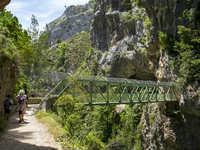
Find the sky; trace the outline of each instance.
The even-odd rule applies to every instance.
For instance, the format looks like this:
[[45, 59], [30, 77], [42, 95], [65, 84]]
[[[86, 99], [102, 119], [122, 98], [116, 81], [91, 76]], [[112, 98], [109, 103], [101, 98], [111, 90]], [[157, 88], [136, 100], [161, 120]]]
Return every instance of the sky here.
[[54, 20], [61, 16], [65, 10], [66, 9], [65, 6], [76, 5], [83, 5], [89, 2], [89, 0], [11, 0], [10, 4], [5, 7], [7, 11], [11, 11], [12, 14], [18, 18], [19, 22], [22, 26], [22, 28], [27, 30], [28, 27], [30, 27], [32, 14], [36, 17], [37, 21], [38, 21], [40, 30], [44, 30], [46, 23], [49, 23]]

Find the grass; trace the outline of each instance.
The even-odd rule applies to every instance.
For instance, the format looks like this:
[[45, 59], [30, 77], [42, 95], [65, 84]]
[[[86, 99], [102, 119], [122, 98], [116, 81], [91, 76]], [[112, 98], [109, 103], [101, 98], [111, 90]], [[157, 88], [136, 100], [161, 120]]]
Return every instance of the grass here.
[[[0, 136], [2, 132], [4, 132], [7, 127], [7, 122], [5, 118], [5, 116], [4, 109], [1, 113], [0, 111]], [[12, 116], [13, 112], [13, 111], [11, 108], [9, 118]]]
[[69, 132], [62, 128], [61, 121], [62, 123], [61, 117], [57, 116], [55, 113], [40, 111], [38, 111], [35, 116], [39, 122], [43, 124], [47, 127], [48, 127], [48, 131], [52, 134], [57, 142], [62, 142], [61, 144], [64, 150], [65, 149], [77, 149], [77, 146], [80, 149], [85, 149], [85, 148], [76, 144], [74, 144], [68, 139], [70, 139], [70, 135]]
[[7, 127], [7, 122], [5, 118], [4, 112], [1, 112], [0, 115], [0, 135], [4, 130], [5, 132], [5, 130]]
[[[1, 113], [0, 111], [0, 137], [1, 135], [5, 130], [7, 127], [7, 122], [5, 118], [5, 114], [3, 110]], [[13, 113], [12, 108], [10, 111], [10, 115], [9, 116], [11, 117]]]
[[63, 132], [65, 132], [62, 128], [61, 124], [59, 124], [59, 119], [60, 119], [56, 114], [52, 113], [45, 112], [41, 111], [39, 111], [35, 114], [37, 115], [35, 115], [39, 122], [40, 122], [46, 126], [50, 132], [50, 133], [54, 135], [54, 137], [56, 137], [61, 134], [63, 134]]

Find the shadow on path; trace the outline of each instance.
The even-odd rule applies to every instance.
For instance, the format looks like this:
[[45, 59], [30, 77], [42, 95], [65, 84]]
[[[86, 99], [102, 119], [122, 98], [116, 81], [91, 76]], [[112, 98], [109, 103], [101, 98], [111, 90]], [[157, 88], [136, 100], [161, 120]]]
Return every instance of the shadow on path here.
[[[35, 115], [37, 105], [29, 105], [29, 106], [26, 111], [26, 113], [24, 119], [24, 123], [22, 124], [18, 122], [19, 120], [19, 115], [18, 113], [14, 113], [10, 118], [8, 121], [8, 125], [6, 130], [0, 138], [0, 149], [3, 150], [62, 150], [62, 149], [58, 142], [57, 144], [53, 138], [53, 136], [48, 133], [47, 130], [44, 125], [40, 124], [36, 119], [34, 115]], [[14, 111], [15, 106], [12, 108]]]

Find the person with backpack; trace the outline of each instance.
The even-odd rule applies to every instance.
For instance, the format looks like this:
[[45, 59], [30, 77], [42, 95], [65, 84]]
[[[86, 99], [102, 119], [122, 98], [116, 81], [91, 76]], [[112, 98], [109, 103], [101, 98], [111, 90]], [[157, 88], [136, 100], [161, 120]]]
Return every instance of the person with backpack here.
[[4, 105], [5, 115], [6, 120], [8, 120], [11, 108], [11, 107], [13, 104], [13, 100], [12, 100], [10, 95], [7, 95], [7, 99], [4, 101]]
[[28, 103], [28, 98], [29, 92], [26, 85], [25, 87], [24, 85], [24, 90], [27, 100], [26, 104], [28, 108], [28, 104], [27, 101]]
[[25, 94], [24, 90], [20, 90], [19, 93], [20, 94], [15, 97], [15, 101], [19, 102], [18, 103], [17, 106], [15, 110], [15, 112], [19, 112], [19, 123], [23, 123], [24, 121], [24, 115], [26, 108], [27, 98]]

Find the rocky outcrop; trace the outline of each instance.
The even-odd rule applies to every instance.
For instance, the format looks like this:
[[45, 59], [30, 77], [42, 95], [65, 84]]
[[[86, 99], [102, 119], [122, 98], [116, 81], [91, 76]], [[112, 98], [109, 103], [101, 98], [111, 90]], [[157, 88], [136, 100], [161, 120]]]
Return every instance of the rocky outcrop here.
[[17, 63], [15, 62], [13, 62], [8, 58], [3, 55], [0, 55], [0, 111], [4, 110], [3, 109], [3, 102], [6, 98], [7, 95], [12, 95], [13, 97], [14, 90], [18, 80], [18, 70]]
[[0, 11], [2, 9], [12, 1], [10, 0], [1, 0], [0, 3]]
[[180, 20], [180, 19], [183, 15], [184, 10], [194, 8], [196, 8], [199, 1], [200, 0], [188, 1], [181, 1], [177, 0], [173, 1], [167, 0], [168, 1], [163, 0], [159, 1], [143, 0], [142, 2], [141, 0], [141, 5], [145, 8], [149, 18], [150, 18], [152, 23], [151, 34], [152, 32], [151, 37], [153, 39], [148, 42], [148, 52], [151, 56], [156, 54], [156, 52], [159, 53], [159, 61], [153, 63], [158, 67], [155, 67], [155, 71], [157, 72], [157, 79], [160, 81], [174, 81], [177, 79], [177, 75], [179, 75], [178, 70], [175, 70], [171, 71], [169, 65], [168, 61], [169, 62], [171, 58], [167, 53], [166, 51], [161, 51], [158, 37], [159, 37], [158, 31], [165, 31], [172, 35], [174, 38], [178, 36], [177, 33], [177, 26], [179, 25], [183, 25], [187, 27], [191, 26], [192, 25], [185, 21], [187, 20]]
[[[152, 67], [149, 56], [148, 56], [146, 51], [147, 47], [145, 47], [145, 43], [143, 43], [142, 39], [145, 35], [144, 30], [144, 19], [137, 19], [131, 21], [127, 21], [126, 18], [129, 12], [125, 9], [127, 8], [121, 4], [123, 0], [119, 0], [114, 2], [110, 0], [106, 1], [99, 1], [95, 4], [94, 13], [94, 18], [91, 30], [91, 42], [93, 47], [97, 50], [101, 50], [103, 53], [102, 57], [99, 60], [99, 66], [101, 66], [101, 70], [105, 70], [105, 68], [109, 66], [110, 68], [109, 72], [109, 76], [121, 78], [125, 78], [145, 80], [156, 80], [156, 76]], [[133, 15], [140, 12], [140, 18], [146, 18], [147, 15], [145, 11], [141, 11], [140, 8], [133, 4], [132, 3], [132, 8], [131, 15]]]
[[199, 123], [200, 113], [199, 109], [195, 109], [196, 106], [192, 104], [191, 103], [183, 107], [180, 107], [180, 110], [176, 110], [171, 111], [166, 117], [166, 111], [167, 109], [165, 104], [164, 103], [159, 105], [155, 104], [151, 104], [147, 105], [145, 109], [140, 123], [141, 137], [142, 145], [143, 149], [153, 149], [157, 150], [164, 149], [169, 150], [167, 149], [176, 150], [183, 150], [187, 149], [194, 150], [199, 149], [200, 146], [199, 141], [199, 135], [200, 133], [197, 127]]
[[93, 7], [94, 3], [87, 3], [89, 4], [74, 6], [74, 5], [67, 7], [62, 16], [53, 21], [48, 24], [46, 24], [46, 29], [45, 29], [49, 34], [48, 44], [51, 46], [55, 45], [56, 44], [56, 40], [59, 38], [63, 41], [67, 40], [69, 38], [74, 35], [78, 32], [85, 31], [89, 31], [90, 27], [91, 21], [93, 18]]
[[[163, 0], [159, 1], [143, 0], [138, 4], [132, 3], [131, 9], [128, 10], [127, 6], [123, 4], [124, 0], [118, 0], [114, 2], [110, 0], [104, 1], [97, 1], [94, 8], [94, 17], [91, 30], [91, 45], [97, 50], [101, 50], [103, 54], [99, 59], [99, 65], [103, 71], [108, 66], [110, 67], [109, 76], [117, 77], [132, 78], [146, 80], [173, 81], [177, 79], [178, 71], [170, 71], [169, 68], [168, 62], [171, 58], [166, 52], [160, 51], [160, 45], [158, 37], [158, 31], [166, 31], [176, 37], [177, 33], [177, 26], [182, 24], [187, 25], [187, 24], [184, 20], [180, 21], [179, 17], [182, 17], [183, 11], [197, 6], [198, 0], [191, 2], [175, 0], [177, 1], [168, 1]], [[148, 23], [152, 24], [147, 28]]]
[[[126, 78], [146, 80], [154, 80], [167, 82], [170, 81], [175, 81], [179, 75], [178, 70], [174, 69], [173, 71], [169, 69], [169, 61], [171, 60], [171, 56], [165, 51], [160, 49], [159, 36], [158, 31], [166, 31], [174, 37], [177, 37], [177, 25], [183, 25], [187, 27], [198, 27], [179, 19], [182, 15], [184, 10], [192, 8], [196, 8], [200, 0], [188, 1], [183, 1], [177, 0], [173, 1], [169, 0], [162, 0], [158, 1], [154, 0], [141, 0], [139, 4], [134, 3], [130, 6], [124, 5], [125, 0], [119, 0], [115, 1], [109, 0], [104, 1], [96, 1], [94, 9], [94, 17], [91, 30], [91, 41], [92, 45], [96, 51], [101, 51], [102, 55], [98, 59], [99, 66], [104, 74], [108, 67], [109, 69], [109, 76], [121, 78]], [[199, 132], [197, 128], [199, 123], [199, 99], [198, 94], [194, 94], [198, 99], [194, 102], [189, 102], [188, 100], [194, 100], [194, 97], [186, 97], [184, 92], [179, 102], [181, 104], [178, 110], [179, 104], [174, 104], [164, 103], [159, 105], [155, 104], [148, 104], [141, 120], [141, 141], [142, 149], [170, 149], [174, 150], [181, 149], [199, 149]], [[167, 107], [174, 107], [174, 110], [168, 116], [165, 112]]]

